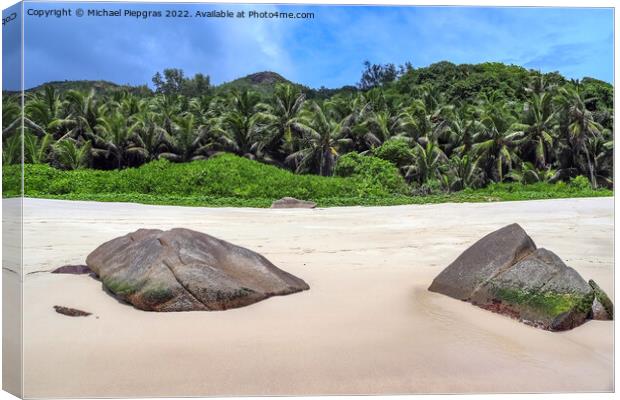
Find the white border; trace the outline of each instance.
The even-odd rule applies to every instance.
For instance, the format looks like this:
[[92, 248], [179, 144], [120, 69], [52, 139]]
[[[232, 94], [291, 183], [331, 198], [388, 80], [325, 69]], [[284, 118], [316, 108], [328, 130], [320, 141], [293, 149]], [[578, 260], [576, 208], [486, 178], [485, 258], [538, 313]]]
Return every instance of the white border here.
[[[598, 7], [615, 8], [615, 1], [607, 0], [572, 1], [552, 0], [507, 0], [503, 1], [495, 0], [453, 0], [449, 1], [391, 0], [386, 1], [372, 0], [314, 0], [310, 1], [298, 0], [275, 1], [259, 0], [250, 0], [240, 1], [230, 0], [208, 1], [175, 0], [161, 1], [134, 0], [130, 2], [141, 3], [227, 3], [282, 4], [321, 4], [408, 5], [439, 6], [457, 6], [542, 7]], [[577, 393], [575, 394], [507, 394], [469, 395], [449, 395], [452, 400], [470, 399], [480, 396], [490, 400], [503, 399], [522, 399], [581, 400], [616, 398], [615, 393], [591, 393], [583, 394]], [[408, 395], [406, 396], [369, 396], [373, 399], [390, 400], [403, 400], [432, 399], [442, 395]], [[617, 33], [620, 24], [618, 19], [614, 18], [614, 84], [618, 71]], [[319, 400], [329, 398], [344, 400], [350, 400], [359, 399], [360, 396], [308, 396], [303, 398], [309, 400]], [[231, 400], [241, 399], [246, 400], [295, 400], [295, 397], [246, 397], [240, 398], [230, 397]], [[614, 149], [614, 176], [618, 178], [620, 170], [618, 163], [618, 144]], [[618, 121], [617, 102], [618, 91], [614, 90], [614, 121]], [[12, 0], [0, 0], [0, 4], [3, 10], [17, 2]], [[16, 399], [15, 397], [3, 391], [0, 391], [0, 400]], [[614, 238], [618, 232], [619, 218], [614, 212]], [[618, 274], [614, 274], [614, 289], [620, 287]], [[617, 265], [618, 255], [614, 239], [614, 266]], [[614, 210], [620, 205], [620, 200], [614, 196]], [[618, 330], [614, 330], [614, 343], [618, 343]], [[614, 374], [615, 382], [618, 382], [618, 369], [614, 367]], [[617, 357], [617, 349], [615, 345], [614, 364]], [[106, 1], [107, 2], [122, 2], [116, 0]], [[28, 0], [28, 2], [35, 2], [38, 0]], [[65, 1], [69, 2], [81, 2], [79, 1]]]

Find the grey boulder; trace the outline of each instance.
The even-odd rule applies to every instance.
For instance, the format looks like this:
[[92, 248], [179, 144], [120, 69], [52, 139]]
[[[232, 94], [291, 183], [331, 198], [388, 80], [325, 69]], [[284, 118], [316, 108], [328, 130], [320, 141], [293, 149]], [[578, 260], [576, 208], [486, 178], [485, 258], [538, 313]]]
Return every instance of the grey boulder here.
[[169, 311], [222, 310], [245, 306], [273, 296], [284, 295], [310, 289], [304, 281], [278, 268], [260, 254], [205, 234], [187, 229], [178, 228], [170, 230], [142, 229], [102, 244], [87, 257], [86, 264], [101, 280], [105, 288], [118, 298], [133, 305], [138, 309], [150, 311]]
[[284, 198], [277, 200], [272, 203], [271, 208], [307, 208], [312, 209], [316, 207], [316, 203], [309, 201], [301, 200], [290, 197], [284, 197]]
[[613, 319], [613, 306], [607, 296], [593, 281], [587, 282], [572, 268], [567, 266], [555, 253], [542, 248], [537, 248], [534, 242], [518, 224], [511, 224], [487, 235], [471, 246], [437, 276], [429, 287], [430, 291], [441, 293], [473, 304], [488, 310], [504, 314], [539, 328], [555, 331], [571, 329], [582, 324], [589, 318], [606, 319]]

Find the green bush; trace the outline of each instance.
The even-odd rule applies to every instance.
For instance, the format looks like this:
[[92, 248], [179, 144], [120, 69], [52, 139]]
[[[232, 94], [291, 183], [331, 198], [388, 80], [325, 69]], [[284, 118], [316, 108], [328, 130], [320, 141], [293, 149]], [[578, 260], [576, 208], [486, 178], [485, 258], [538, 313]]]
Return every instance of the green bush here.
[[[324, 177], [313, 175], [298, 175], [282, 169], [228, 154], [223, 154], [206, 160], [175, 164], [165, 160], [154, 161], [138, 168], [105, 171], [85, 169], [64, 172], [44, 164], [24, 166], [26, 196], [64, 195], [75, 197], [111, 195], [169, 197], [177, 198], [190, 197], [199, 197], [207, 199], [237, 199], [252, 200], [263, 199], [262, 204], [286, 196], [315, 201], [325, 198], [389, 197], [401, 193], [395, 168], [388, 163], [373, 166], [368, 172], [357, 171], [354, 177]], [[3, 175], [5, 186], [15, 192], [19, 179], [19, 166], [5, 166]], [[386, 161], [374, 159], [382, 164]]]
[[392, 139], [385, 142], [380, 146], [372, 150], [373, 156], [388, 161], [397, 166], [400, 167], [410, 164], [412, 162], [414, 155], [410, 146], [405, 139]]
[[391, 193], [408, 194], [409, 188], [395, 165], [388, 161], [372, 156], [365, 156], [354, 152], [350, 152], [339, 158], [334, 173], [338, 177], [354, 177], [360, 179], [369, 187], [382, 187], [388, 189]]
[[575, 188], [580, 190], [589, 189], [591, 188], [591, 184], [588, 178], [584, 176], [580, 175], [570, 179], [570, 185]]
[[19, 165], [3, 165], [2, 170], [2, 194], [3, 198], [17, 197], [21, 195], [21, 169]]

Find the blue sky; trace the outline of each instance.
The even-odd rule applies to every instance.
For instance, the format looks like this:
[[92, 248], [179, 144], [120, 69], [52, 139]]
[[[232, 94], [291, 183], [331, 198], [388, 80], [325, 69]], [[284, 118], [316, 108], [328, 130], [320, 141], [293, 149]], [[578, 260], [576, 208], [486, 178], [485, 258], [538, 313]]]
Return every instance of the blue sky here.
[[[204, 5], [186, 5], [90, 3], [53, 4], [25, 3], [25, 9], [76, 8], [156, 10], [185, 9], [189, 11], [218, 9], [241, 10], [272, 10], [315, 13], [315, 18], [310, 20], [252, 19], [152, 18], [148, 19], [88, 17], [41, 18], [30, 16], [25, 17], [25, 88], [53, 80], [98, 79], [124, 84], [149, 84], [154, 73], [168, 67], [182, 68], [188, 76], [200, 72], [210, 75], [213, 83], [218, 84], [258, 71], [273, 70], [293, 81], [313, 87], [337, 87], [358, 82], [364, 62], [400, 64], [409, 61], [416, 67], [426, 66], [434, 62], [446, 60], [456, 63], [474, 63], [493, 61], [515, 64], [545, 72], [557, 70], [569, 78], [595, 77], [609, 82], [613, 81], [613, 13], [612, 9], [432, 7], [332, 6]], [[3, 52], [12, 50], [5, 45]]]

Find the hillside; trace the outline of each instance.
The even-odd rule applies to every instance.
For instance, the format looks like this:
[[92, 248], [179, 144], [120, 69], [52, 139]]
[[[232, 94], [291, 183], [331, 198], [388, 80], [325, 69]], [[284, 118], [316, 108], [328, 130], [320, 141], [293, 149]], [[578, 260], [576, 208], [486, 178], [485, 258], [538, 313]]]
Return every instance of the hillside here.
[[[25, 90], [26, 93], [32, 93], [41, 92], [47, 86], [51, 86], [59, 93], [64, 93], [70, 90], [76, 90], [82, 92], [88, 92], [93, 89], [98, 94], [108, 94], [120, 91], [126, 91], [138, 95], [144, 95], [152, 92], [145, 85], [141, 86], [121, 85], [113, 82], [102, 80], [66, 80], [62, 81], [51, 81]], [[2, 91], [6, 94], [17, 94], [19, 91]]]
[[299, 88], [304, 92], [310, 89], [285, 78], [279, 74], [271, 71], [264, 71], [256, 73], [219, 85], [214, 88], [216, 93], [220, 92], [225, 92], [233, 90], [241, 91], [248, 90], [252, 90], [260, 93], [264, 95], [272, 94], [274, 89], [277, 84], [289, 84]]
[[69, 90], [88, 91], [93, 89], [97, 92], [106, 92], [116, 90], [122, 88], [129, 88], [129, 86], [122, 86], [112, 82], [101, 80], [67, 80], [63, 81], [51, 81], [26, 90], [28, 92], [35, 92], [41, 90], [46, 86], [53, 86], [58, 92], [64, 92]]
[[[428, 66], [410, 70], [394, 81], [384, 85], [387, 93], [401, 94], [414, 94], [424, 87], [443, 94], [449, 102], [475, 99], [481, 95], [489, 96], [495, 93], [509, 99], [523, 101], [527, 95], [525, 90], [533, 77], [544, 75], [547, 84], [559, 86], [576, 81], [567, 79], [557, 72], [543, 73], [515, 65], [508, 65], [500, 63], [456, 64], [446, 61], [441, 61]], [[302, 91], [310, 99], [326, 99], [338, 94], [351, 94], [360, 91], [356, 86], [349, 85], [338, 88], [311, 88], [292, 81], [273, 71], [262, 71], [211, 87], [214, 94], [226, 93], [232, 90], [240, 91], [251, 90], [266, 96], [272, 95], [276, 84], [289, 84]], [[93, 89], [98, 93], [104, 94], [122, 90], [126, 90], [136, 95], [148, 95], [153, 93], [146, 84], [141, 86], [121, 85], [113, 82], [101, 80], [67, 80], [49, 82], [26, 90], [26, 92], [37, 92], [47, 85], [51, 85], [60, 93], [70, 90], [87, 91]], [[592, 98], [606, 108], [613, 108], [613, 85], [587, 76], [578, 81], [587, 98]], [[599, 108], [596, 104], [592, 104], [592, 108]], [[15, 92], [4, 92], [10, 94]]]
[[[29, 93], [41, 91], [46, 86], [51, 86], [59, 93], [63, 93], [70, 90], [76, 90], [84, 92], [88, 92], [92, 90], [99, 94], [109, 94], [118, 91], [126, 90], [134, 94], [150, 95], [153, 91], [145, 85], [140, 86], [122, 85], [113, 82], [101, 80], [67, 80], [63, 81], [51, 81], [25, 90]], [[244, 77], [212, 87], [214, 93], [224, 93], [233, 90], [243, 91], [250, 90], [258, 92], [264, 95], [268, 95], [272, 94], [276, 84], [290, 84], [306, 92], [312, 90], [308, 88], [288, 80], [277, 73], [269, 71], [265, 71], [248, 75]], [[8, 94], [16, 94], [16, 91], [4, 91]]]

